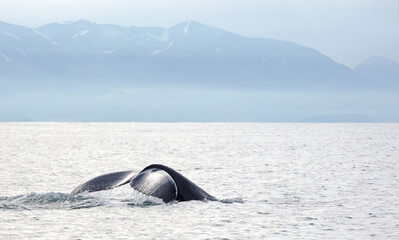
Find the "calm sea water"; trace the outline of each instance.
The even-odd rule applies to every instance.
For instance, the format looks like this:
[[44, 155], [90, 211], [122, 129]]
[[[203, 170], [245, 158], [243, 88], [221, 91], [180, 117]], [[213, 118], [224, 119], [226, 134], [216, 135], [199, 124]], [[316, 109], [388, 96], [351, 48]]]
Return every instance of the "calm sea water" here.
[[[0, 239], [54, 239], [90, 239], [94, 238], [117, 239], [399, 239], [399, 124], [209, 124], [179, 123], [167, 124], [145, 123], [0, 123], [0, 135]], [[224, 202], [207, 202], [195, 201], [167, 204], [159, 203], [136, 193], [127, 185], [110, 191], [79, 195], [73, 197], [68, 194], [74, 187], [91, 178], [108, 172], [128, 170], [139, 170], [153, 163], [165, 164], [177, 170], [201, 187]]]

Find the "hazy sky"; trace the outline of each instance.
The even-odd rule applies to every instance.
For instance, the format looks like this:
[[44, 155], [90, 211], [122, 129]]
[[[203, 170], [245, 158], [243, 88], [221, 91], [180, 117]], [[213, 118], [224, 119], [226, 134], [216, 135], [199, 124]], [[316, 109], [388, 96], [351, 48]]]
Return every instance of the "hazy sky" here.
[[371, 56], [384, 56], [399, 62], [399, 21], [398, 0], [183, 0], [48, 0], [0, 0], [0, 20], [10, 23], [33, 27], [52, 22], [63, 22], [71, 20], [85, 19], [98, 23], [110, 23], [128, 26], [162, 26], [167, 27], [186, 20], [194, 20], [228, 30], [249, 37], [258, 37], [279, 39], [292, 41], [310, 47], [315, 48], [339, 62], [353, 67]]

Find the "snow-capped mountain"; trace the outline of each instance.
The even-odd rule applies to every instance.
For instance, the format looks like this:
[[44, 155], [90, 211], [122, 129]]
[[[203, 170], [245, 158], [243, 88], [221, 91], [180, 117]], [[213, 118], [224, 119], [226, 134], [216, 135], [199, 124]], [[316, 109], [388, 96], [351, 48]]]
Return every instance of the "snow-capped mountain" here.
[[34, 79], [39, 78], [110, 79], [127, 79], [131, 81], [159, 83], [259, 87], [315, 87], [356, 86], [363, 83], [364, 79], [347, 67], [337, 63], [316, 50], [281, 40], [247, 38], [230, 32], [193, 21], [184, 22], [168, 28], [156, 27], [124, 27], [108, 24], [97, 24], [84, 20], [73, 22], [53, 23], [33, 29], [0, 22], [0, 79], [29, 78]]
[[245, 37], [230, 32], [193, 21], [184, 22], [167, 28], [157, 27], [124, 27], [107, 24], [97, 24], [82, 20], [74, 22], [48, 24], [34, 29], [0, 22], [0, 103], [0, 121], [206, 121], [317, 121], [399, 121], [397, 87], [387, 83], [383, 77], [377, 81], [366, 71], [377, 65], [376, 77], [385, 76], [386, 62], [381, 66], [373, 61], [353, 70], [334, 61], [316, 50], [290, 42], [277, 40]]

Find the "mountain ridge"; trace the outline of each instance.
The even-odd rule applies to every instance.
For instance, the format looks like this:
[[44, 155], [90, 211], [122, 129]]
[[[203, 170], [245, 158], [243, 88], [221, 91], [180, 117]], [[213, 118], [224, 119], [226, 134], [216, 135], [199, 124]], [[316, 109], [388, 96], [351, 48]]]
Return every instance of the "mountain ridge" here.
[[97, 24], [82, 19], [71, 23], [51, 23], [35, 28], [28, 28], [5, 23], [0, 25], [0, 55], [4, 60], [0, 64], [2, 71], [0, 77], [21, 78], [31, 77], [36, 78], [107, 78], [130, 79], [134, 81], [152, 81], [156, 83], [190, 84], [230, 86], [251, 86], [264, 88], [277, 87], [351, 87], [364, 83], [364, 79], [345, 65], [337, 63], [315, 49], [302, 46], [293, 42], [260, 38], [247, 38], [231, 32], [194, 21], [185, 21], [167, 28], [157, 27], [126, 27], [110, 24]]

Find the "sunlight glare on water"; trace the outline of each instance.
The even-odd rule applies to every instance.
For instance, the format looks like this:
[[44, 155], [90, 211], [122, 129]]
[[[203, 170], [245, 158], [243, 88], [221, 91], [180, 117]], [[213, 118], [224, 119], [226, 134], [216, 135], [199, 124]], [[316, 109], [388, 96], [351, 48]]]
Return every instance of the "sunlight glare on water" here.
[[[0, 239], [62, 238], [71, 239], [105, 238], [110, 239], [304, 239], [399, 239], [399, 124], [291, 124], [171, 123], [0, 123], [0, 156]], [[74, 196], [68, 194], [78, 185], [96, 176], [116, 171], [134, 170], [138, 172], [145, 167], [154, 163], [163, 164], [173, 168], [222, 201], [208, 202], [195, 201], [165, 204], [137, 193], [128, 185], [112, 190]]]

